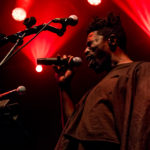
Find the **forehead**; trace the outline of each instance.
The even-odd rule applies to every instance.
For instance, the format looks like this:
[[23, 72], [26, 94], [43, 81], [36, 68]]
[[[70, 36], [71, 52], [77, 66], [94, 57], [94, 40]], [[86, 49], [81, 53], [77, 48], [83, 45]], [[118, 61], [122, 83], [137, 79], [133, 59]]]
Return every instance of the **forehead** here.
[[91, 32], [88, 34], [87, 41], [92, 41], [93, 40], [101, 37], [102, 39], [103, 35], [99, 35], [98, 32], [99, 31], [94, 31], [92, 32]]

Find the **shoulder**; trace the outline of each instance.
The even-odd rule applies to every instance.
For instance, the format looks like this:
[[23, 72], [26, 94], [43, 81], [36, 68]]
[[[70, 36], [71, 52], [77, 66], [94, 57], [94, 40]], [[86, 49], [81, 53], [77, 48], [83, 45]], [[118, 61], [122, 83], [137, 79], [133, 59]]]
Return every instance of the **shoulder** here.
[[145, 67], [149, 67], [150, 66], [150, 62], [146, 61], [148, 62], [144, 61], [146, 62], [143, 61], [139, 61], [141, 62], [136, 62], [140, 64], [138, 65], [140, 68]]
[[150, 78], [150, 62], [136, 62], [137, 64], [135, 67], [135, 72], [137, 76], [149, 76]]
[[138, 62], [134, 62], [137, 63], [136, 68], [139, 69], [148, 69], [149, 68], [150, 70], [150, 62], [147, 62], [142, 61]]

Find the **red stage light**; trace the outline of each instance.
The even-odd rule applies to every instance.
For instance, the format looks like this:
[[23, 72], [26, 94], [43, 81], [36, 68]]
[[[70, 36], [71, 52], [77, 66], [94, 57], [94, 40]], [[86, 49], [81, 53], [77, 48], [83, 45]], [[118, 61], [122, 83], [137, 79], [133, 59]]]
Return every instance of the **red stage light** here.
[[38, 72], [42, 72], [43, 70], [43, 69], [42, 65], [37, 65], [36, 68], [37, 73]]
[[17, 21], [23, 21], [26, 17], [26, 11], [22, 8], [15, 8], [14, 10], [13, 8], [12, 15], [13, 19]]
[[101, 2], [101, 0], [88, 0], [89, 4], [96, 6], [100, 4]]
[[117, 5], [129, 15], [132, 19], [132, 20], [136, 22], [143, 31], [145, 31], [146, 34], [150, 36], [150, 10], [149, 12], [150, 5], [150, 1], [148, 0], [140, 0], [136, 1], [132, 0], [123, 0], [125, 1], [117, 0], [113, 0], [116, 4]]

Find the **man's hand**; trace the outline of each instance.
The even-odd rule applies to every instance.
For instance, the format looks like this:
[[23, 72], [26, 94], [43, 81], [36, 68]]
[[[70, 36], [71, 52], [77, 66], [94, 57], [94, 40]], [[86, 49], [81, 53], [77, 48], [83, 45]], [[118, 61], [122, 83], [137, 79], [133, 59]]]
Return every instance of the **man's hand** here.
[[[72, 67], [69, 63], [73, 57], [74, 56], [68, 56], [64, 55], [63, 58], [63, 59], [67, 59], [68, 61], [68, 63], [64, 65], [58, 65], [60, 66], [54, 65], [53, 67], [56, 73], [55, 72], [55, 77], [61, 89], [61, 96], [63, 101], [62, 102], [64, 110], [63, 110], [65, 114], [65, 115], [67, 118], [70, 117], [74, 110], [74, 105], [71, 98], [70, 85], [72, 78], [74, 74], [74, 71], [75, 67]], [[58, 57], [60, 57], [59, 55]]]
[[[71, 59], [72, 61], [73, 56], [68, 55], [70, 56], [63, 55], [63, 59], [69, 60], [68, 61], [68, 63], [64, 65], [58, 65], [60, 66], [54, 65], [53, 66], [53, 67], [56, 73], [55, 76], [56, 79], [61, 88], [65, 88], [71, 85], [70, 84], [70, 83], [72, 79], [74, 73], [75, 67], [73, 67], [70, 65]], [[61, 56], [56, 56], [59, 57]]]

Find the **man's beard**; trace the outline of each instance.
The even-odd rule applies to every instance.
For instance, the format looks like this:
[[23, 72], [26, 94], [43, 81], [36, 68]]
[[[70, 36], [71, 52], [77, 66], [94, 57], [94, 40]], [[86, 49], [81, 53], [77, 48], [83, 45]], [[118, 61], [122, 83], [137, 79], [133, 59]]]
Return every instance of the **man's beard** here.
[[108, 72], [112, 69], [112, 63], [110, 54], [109, 54], [105, 52], [100, 52], [100, 55], [97, 55], [97, 57], [92, 59], [90, 63], [89, 61], [89, 67], [93, 69], [96, 73], [101, 73], [105, 71]]

